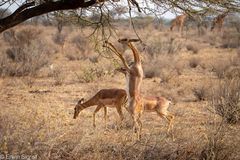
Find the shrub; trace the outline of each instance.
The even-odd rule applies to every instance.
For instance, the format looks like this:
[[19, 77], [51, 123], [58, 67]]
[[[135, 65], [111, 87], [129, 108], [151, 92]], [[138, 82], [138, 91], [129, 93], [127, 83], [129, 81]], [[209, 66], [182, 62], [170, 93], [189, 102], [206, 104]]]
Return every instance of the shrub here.
[[67, 36], [60, 33], [58, 33], [53, 37], [53, 41], [57, 44], [61, 46], [63, 46], [65, 42], [66, 37]]
[[221, 49], [222, 48], [238, 48], [240, 45], [240, 33], [235, 32], [231, 33], [233, 32], [224, 32], [222, 39]]
[[179, 52], [182, 48], [183, 46], [181, 42], [180, 44], [180, 42], [175, 40], [174, 38], [170, 38], [169, 42], [170, 40], [170, 42], [168, 46], [168, 52], [166, 53], [171, 54], [175, 54]]
[[73, 38], [71, 41], [81, 53], [82, 54], [82, 58], [86, 59], [87, 57], [86, 52], [87, 52], [89, 48], [88, 43], [86, 39], [86, 38], [83, 37], [79, 35], [78, 35], [74, 37]]
[[203, 86], [199, 86], [201, 87], [197, 87], [193, 89], [192, 90], [192, 91], [194, 95], [198, 101], [202, 101], [206, 100], [207, 96], [207, 89]]
[[3, 54], [0, 58], [0, 68], [0, 75], [3, 76], [18, 76], [35, 75], [40, 68], [41, 68], [48, 63], [48, 50], [44, 41], [40, 40], [39, 36], [41, 31], [28, 29], [24, 29], [16, 33], [12, 30], [4, 34], [4, 40], [8, 43], [10, 47], [6, 50], [6, 56], [4, 55]]
[[219, 61], [217, 62], [213, 65], [212, 64], [213, 70], [212, 68], [213, 72], [215, 72], [217, 76], [217, 77], [221, 79], [225, 77], [226, 72], [230, 66], [230, 63], [228, 62]]
[[158, 71], [157, 65], [156, 67], [154, 64], [148, 64], [150, 65], [146, 65], [146, 67], [144, 69], [144, 73], [146, 78], [150, 78], [157, 77], [159, 76]]
[[66, 54], [66, 58], [71, 61], [80, 60], [80, 57], [76, 54], [72, 54], [68, 53], [70, 54]]
[[164, 83], [168, 83], [172, 78], [176, 76], [176, 74], [175, 69], [162, 69], [162, 71], [161, 69], [159, 73], [161, 80], [161, 82]]
[[79, 51], [84, 52], [86, 49], [87, 42], [86, 39], [79, 35], [78, 35], [74, 37], [73, 36], [72, 43], [74, 43], [79, 50]]
[[199, 51], [199, 49], [197, 45], [195, 44], [187, 44], [186, 47], [188, 51], [192, 51], [192, 53], [197, 54]]
[[225, 74], [225, 77], [229, 79], [240, 78], [240, 67], [231, 67], [229, 68], [228, 68]]
[[148, 42], [148, 44], [146, 48], [148, 54], [152, 57], [156, 57], [157, 54], [175, 54], [179, 52], [182, 48], [182, 46], [183, 46], [181, 42], [176, 40], [173, 38], [169, 38], [165, 39], [157, 38], [158, 39], [154, 39]]
[[83, 70], [83, 74], [81, 76], [77, 76], [79, 80], [80, 78], [81, 80], [81, 82], [88, 83], [95, 81], [95, 80], [100, 78], [106, 75], [106, 73], [104, 69], [100, 67], [94, 67], [90, 68], [87, 68]]
[[215, 112], [223, 118], [223, 120], [229, 123], [237, 123], [240, 119], [240, 79], [238, 78], [237, 78], [229, 80], [230, 79], [226, 79], [220, 82], [216, 89], [214, 91], [211, 99], [211, 103], [213, 107], [215, 110]]
[[22, 29], [21, 31], [17, 32], [17, 33], [13, 30], [12, 29], [3, 33], [4, 40], [10, 45], [12, 46], [16, 45], [19, 46], [30, 45], [31, 41], [34, 40], [38, 39], [40, 35], [42, 32], [41, 30], [29, 27], [29, 28]]
[[206, 143], [201, 150], [199, 157], [200, 160], [221, 160], [232, 159], [232, 152], [233, 146], [229, 146], [224, 143], [227, 140], [224, 135], [228, 134], [226, 133], [228, 128], [227, 127], [225, 124], [221, 123], [220, 125], [216, 124], [214, 124], [210, 131], [207, 132], [210, 132], [206, 134], [206, 138], [207, 142]]
[[62, 85], [64, 81], [64, 77], [60, 69], [61, 68], [55, 68], [52, 72], [51, 76], [53, 77], [55, 82], [54, 81], [54, 85]]
[[151, 70], [145, 70], [145, 78], [152, 78], [156, 77], [156, 72], [155, 71], [150, 69]]
[[[144, 67], [144, 73], [146, 78], [160, 77], [161, 78], [161, 82], [169, 82], [173, 77], [177, 75], [175, 64], [174, 62], [176, 61], [176, 57], [169, 55], [162, 55], [157, 58], [153, 59], [152, 59], [148, 62], [144, 64], [143, 69]], [[169, 63], [170, 62], [172, 63]]]
[[198, 58], [194, 58], [194, 57], [189, 60], [189, 65], [191, 68], [195, 68], [199, 65], [200, 61]]
[[238, 58], [240, 58], [240, 48], [238, 48], [237, 53]]

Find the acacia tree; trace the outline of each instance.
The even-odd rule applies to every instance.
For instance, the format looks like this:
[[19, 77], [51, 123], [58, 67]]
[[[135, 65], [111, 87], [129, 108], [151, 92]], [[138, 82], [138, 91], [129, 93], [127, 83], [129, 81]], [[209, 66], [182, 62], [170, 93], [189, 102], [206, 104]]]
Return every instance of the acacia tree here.
[[109, 12], [114, 8], [120, 6], [128, 7], [128, 12], [130, 17], [132, 16], [132, 12], [136, 11], [138, 12], [142, 12], [146, 14], [152, 14], [157, 15], [162, 14], [168, 11], [176, 12], [177, 11], [182, 11], [186, 12], [191, 15], [193, 15], [199, 12], [223, 12], [227, 10], [235, 12], [240, 12], [240, 4], [239, 0], [3, 0], [0, 3], [0, 7], [10, 8], [12, 4], [17, 4], [19, 6], [14, 12], [7, 16], [2, 18], [0, 16], [0, 33], [29, 19], [33, 17], [57, 11], [69, 10], [73, 12], [79, 16], [80, 19], [85, 14], [81, 14], [86, 11], [89, 13], [97, 13], [99, 18], [97, 22], [93, 22], [92, 24], [100, 24], [107, 19], [109, 20], [112, 18]]

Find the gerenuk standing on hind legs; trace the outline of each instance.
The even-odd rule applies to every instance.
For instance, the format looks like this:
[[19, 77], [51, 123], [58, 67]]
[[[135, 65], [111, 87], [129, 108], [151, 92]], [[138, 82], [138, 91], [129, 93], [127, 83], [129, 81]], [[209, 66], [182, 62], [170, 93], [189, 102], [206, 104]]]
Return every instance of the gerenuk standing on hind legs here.
[[128, 110], [130, 113], [133, 119], [134, 125], [134, 130], [137, 131], [137, 138], [140, 139], [141, 134], [142, 124], [140, 118], [143, 111], [143, 106], [142, 99], [140, 91], [143, 77], [143, 71], [140, 57], [140, 53], [138, 51], [133, 45], [131, 42], [135, 42], [139, 40], [133, 39], [120, 39], [119, 42], [122, 43], [127, 43], [128, 46], [132, 51], [134, 57], [134, 61], [130, 68], [122, 54], [116, 49], [112, 43], [106, 41], [106, 43], [105, 47], [109, 48], [112, 51], [120, 58], [126, 70], [126, 90], [128, 98]]

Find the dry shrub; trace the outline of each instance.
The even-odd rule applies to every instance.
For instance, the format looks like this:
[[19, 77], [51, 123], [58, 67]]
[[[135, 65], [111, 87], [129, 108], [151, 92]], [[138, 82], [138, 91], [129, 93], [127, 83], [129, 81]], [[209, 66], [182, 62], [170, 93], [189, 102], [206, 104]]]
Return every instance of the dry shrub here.
[[144, 67], [144, 73], [146, 78], [149, 78], [158, 77], [159, 75], [156, 68], [154, 67], [157, 67], [151, 64], [150, 64], [146, 67]]
[[80, 52], [84, 53], [86, 50], [87, 41], [86, 38], [83, 37], [79, 35], [78, 35], [74, 37], [73, 37], [71, 41], [78, 49]]
[[100, 73], [97, 69], [93, 68], [86, 68], [88, 69], [84, 69], [83, 72], [82, 77], [81, 75], [82, 82], [87, 83], [94, 82], [92, 81], [96, 80], [96, 74], [98, 73], [99, 74]]
[[230, 67], [226, 70], [225, 77], [229, 79], [240, 78], [240, 66], [238, 67]]
[[179, 62], [181, 61], [177, 62], [176, 61], [174, 68], [175, 69], [177, 74], [180, 75], [182, 75], [182, 73], [185, 67], [185, 63], [183, 62]]
[[176, 72], [175, 69], [169, 69], [171, 70], [167, 69], [162, 69], [161, 71], [160, 69], [159, 75], [160, 73], [161, 82], [163, 83], [167, 83], [173, 78], [176, 76]]
[[6, 51], [7, 58], [4, 54], [0, 58], [0, 67], [1, 67], [0, 71], [0, 75], [3, 76], [18, 76], [35, 75], [39, 69], [40, 69], [48, 63], [48, 59], [49, 51], [46, 43], [42, 40], [40, 35], [41, 31], [29, 28], [20, 31], [16, 33], [12, 30], [8, 31], [4, 33], [4, 38], [6, 42], [8, 42], [9, 46], [10, 46]]
[[209, 43], [211, 46], [216, 46], [214, 45], [218, 44], [218, 40], [217, 36], [211, 33], [207, 34], [204, 38], [204, 41]]
[[217, 77], [220, 79], [226, 78], [231, 79], [235, 77], [240, 77], [240, 58], [237, 57], [239, 56], [235, 56], [229, 60], [226, 60], [222, 61], [224, 60], [216, 61], [212, 66], [212, 71], [216, 73]]
[[143, 65], [144, 73], [146, 78], [160, 77], [162, 81], [163, 82], [167, 82], [177, 75], [176, 69], [175, 67], [176, 57], [175, 57], [171, 55], [162, 55], [155, 59], [151, 59], [146, 63]]
[[[38, 156], [41, 152], [42, 151], [38, 148], [42, 147], [41, 149], [44, 150], [44, 146], [42, 146], [39, 143], [43, 137], [42, 136], [43, 132], [42, 128], [46, 125], [44, 120], [37, 119], [40, 121], [38, 123], [35, 118], [39, 118], [37, 114], [31, 111], [32, 115], [26, 114], [26, 111], [23, 115], [21, 110], [20, 113], [23, 117], [27, 115], [31, 119], [31, 123], [28, 127], [27, 125], [23, 126], [21, 124], [20, 118], [18, 117], [10, 117], [9, 115], [5, 115], [5, 116], [1, 115], [0, 120], [1, 124], [5, 124], [0, 126], [2, 130], [0, 134], [0, 154], [2, 153], [7, 154], [11, 154], [16, 153], [16, 150], [26, 154]], [[21, 122], [24, 123], [26, 122]]]
[[224, 121], [225, 121], [228, 123], [237, 123], [240, 119], [240, 78], [237, 78], [233, 79], [227, 79], [223, 80], [219, 83], [217, 87], [213, 92], [211, 100], [211, 103], [216, 113], [222, 117]]
[[52, 39], [54, 43], [60, 46], [61, 46], [61, 51], [63, 54], [64, 50], [64, 47], [67, 36], [67, 34], [63, 34], [62, 31], [63, 27], [62, 23], [59, 22], [57, 26], [57, 33], [56, 31], [55, 35], [53, 35]]
[[224, 32], [222, 39], [221, 49], [222, 48], [238, 48], [240, 45], [240, 33], [236, 32]]
[[70, 61], [80, 60], [79, 56], [75, 54], [68, 54], [70, 53], [66, 54], [66, 58]]
[[212, 65], [213, 71], [214, 72], [216, 73], [217, 77], [221, 79], [225, 77], [226, 72], [231, 65], [230, 66], [230, 62], [226, 61], [218, 61]]
[[5, 31], [3, 34], [4, 39], [8, 44], [12, 46], [16, 45], [21, 46], [26, 45], [30, 45], [31, 41], [34, 40], [38, 39], [40, 35], [42, 32], [41, 30], [30, 27], [28, 28], [22, 29], [22, 30], [16, 33], [13, 29], [8, 30], [10, 31]]
[[240, 60], [240, 48], [238, 48], [237, 51], [237, 56]]
[[96, 63], [95, 62], [93, 67], [93, 64], [88, 65], [88, 67], [82, 69], [82, 73], [81, 74], [75, 73], [79, 82], [83, 83], [87, 83], [94, 82], [94, 81], [104, 77], [107, 76], [112, 76], [114, 73], [114, 68], [110, 62], [109, 64], [103, 60]]
[[192, 51], [192, 53], [197, 54], [199, 51], [199, 46], [198, 48], [197, 44], [189, 43], [191, 44], [187, 44], [186, 47], [188, 51]]
[[210, 128], [211, 130], [207, 132], [206, 139], [207, 141], [205, 145], [202, 149], [199, 158], [201, 160], [229, 160], [233, 158], [232, 155], [233, 154], [232, 152], [234, 148], [234, 146], [228, 146], [225, 142], [229, 140], [227, 139], [226, 139], [225, 135], [227, 132], [228, 127], [224, 124], [223, 123], [217, 124], [217, 123], [212, 127]]
[[61, 33], [57, 32], [53, 37], [52, 40], [53, 38], [54, 43], [60, 46], [61, 47], [60, 52], [63, 53], [64, 53], [64, 47], [66, 39], [66, 35], [65, 35]]
[[53, 68], [52, 74], [51, 74], [54, 79], [55, 80], [54, 85], [62, 85], [64, 81], [64, 74], [63, 76], [62, 72], [60, 68], [55, 68], [54, 70]]
[[230, 56], [229, 63], [230, 63], [233, 68], [233, 66], [236, 67], [240, 67], [240, 49], [237, 49], [236, 52], [236, 54], [231, 57]]
[[86, 40], [88, 39], [80, 35], [77, 35], [73, 37], [71, 41], [76, 47], [81, 54], [82, 55], [78, 55], [77, 58], [78, 59], [84, 59], [88, 58], [88, 56], [90, 49], [89, 42]]
[[157, 61], [158, 60], [151, 59], [153, 60], [149, 59], [148, 61], [143, 63], [143, 67], [144, 73], [145, 78], [150, 78], [157, 77], [159, 76], [159, 72], [157, 71], [159, 71], [159, 67], [155, 65], [158, 64]]
[[53, 37], [53, 41], [57, 44], [61, 46], [63, 46], [65, 42], [66, 37], [67, 36], [61, 33], [57, 32]]
[[192, 57], [189, 61], [189, 66], [192, 68], [196, 68], [200, 63], [200, 59], [198, 58], [193, 57], [193, 59]]
[[88, 68], [83, 70], [82, 78], [83, 82], [87, 83], [95, 81], [95, 80], [100, 78], [106, 75], [107, 73], [103, 68], [93, 67], [92, 68]]
[[161, 54], [176, 54], [182, 49], [183, 45], [180, 41], [177, 41], [177, 40], [173, 38], [169, 38], [163, 39], [160, 37], [158, 37], [158, 38], [150, 40], [147, 45], [147, 53], [152, 57], [156, 57], [156, 55]]
[[31, 88], [35, 82], [36, 79], [30, 76], [26, 76], [22, 78], [22, 82], [26, 85]]
[[194, 95], [198, 101], [203, 101], [207, 99], [207, 96], [208, 92], [206, 87], [204, 86], [198, 86], [200, 87], [193, 88], [192, 91]]

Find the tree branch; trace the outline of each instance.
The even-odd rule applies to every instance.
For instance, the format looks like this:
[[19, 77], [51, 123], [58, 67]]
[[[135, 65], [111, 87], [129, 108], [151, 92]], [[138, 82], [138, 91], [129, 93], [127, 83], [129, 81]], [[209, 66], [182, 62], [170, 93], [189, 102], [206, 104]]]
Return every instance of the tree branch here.
[[15, 16], [17, 15], [25, 9], [27, 8], [35, 5], [35, 2], [34, 1], [29, 3], [24, 4], [17, 9], [12, 15], [16, 15]]
[[97, 0], [91, 0], [87, 1], [83, 0], [67, 0], [63, 1], [58, 1], [54, 2], [50, 1], [51, 2], [46, 2], [42, 4], [36, 6], [35, 7], [33, 3], [27, 3], [19, 7], [14, 13], [9, 16], [2, 19], [0, 19], [0, 33], [1, 33], [7, 29], [8, 29], [31, 18], [37, 16], [54, 11], [65, 10], [81, 8], [86, 8], [93, 5], [97, 3]]

